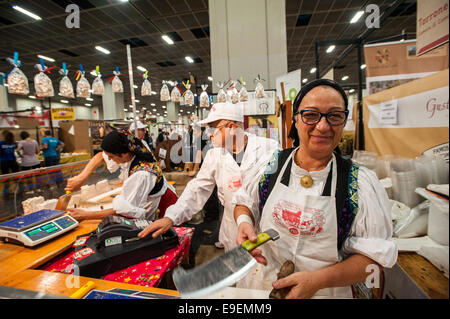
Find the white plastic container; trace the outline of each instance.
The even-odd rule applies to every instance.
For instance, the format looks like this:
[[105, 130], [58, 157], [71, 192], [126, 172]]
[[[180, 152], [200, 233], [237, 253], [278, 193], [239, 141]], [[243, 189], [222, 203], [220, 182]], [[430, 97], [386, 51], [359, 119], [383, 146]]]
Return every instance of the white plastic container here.
[[443, 204], [432, 202], [429, 212], [428, 227], [428, 236], [438, 243], [442, 245], [449, 246], [449, 203]]

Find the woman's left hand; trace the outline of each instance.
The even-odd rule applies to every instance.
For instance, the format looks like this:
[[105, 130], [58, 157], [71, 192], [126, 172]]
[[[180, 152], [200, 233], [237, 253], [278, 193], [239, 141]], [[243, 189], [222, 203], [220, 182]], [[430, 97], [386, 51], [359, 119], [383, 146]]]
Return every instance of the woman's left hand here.
[[90, 211], [87, 211], [83, 209], [75, 208], [68, 208], [67, 210], [69, 213], [69, 215], [77, 220], [89, 219]]
[[272, 283], [273, 287], [277, 289], [288, 287], [292, 287], [291, 288], [290, 292], [286, 295], [286, 299], [308, 299], [315, 295], [316, 292], [321, 288], [319, 285], [315, 275], [316, 273], [313, 271], [301, 271], [292, 274], [286, 277], [276, 281]]

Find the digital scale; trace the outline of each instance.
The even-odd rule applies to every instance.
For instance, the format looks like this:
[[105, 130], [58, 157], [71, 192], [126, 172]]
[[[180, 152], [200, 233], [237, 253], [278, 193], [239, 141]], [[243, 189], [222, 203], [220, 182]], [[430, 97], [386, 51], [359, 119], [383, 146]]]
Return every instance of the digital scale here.
[[65, 211], [45, 209], [26, 215], [1, 223], [0, 224], [0, 239], [2, 239], [6, 242], [21, 244], [28, 247], [32, 247], [41, 244], [69, 231], [78, 226], [79, 223], [69, 215], [64, 215]]

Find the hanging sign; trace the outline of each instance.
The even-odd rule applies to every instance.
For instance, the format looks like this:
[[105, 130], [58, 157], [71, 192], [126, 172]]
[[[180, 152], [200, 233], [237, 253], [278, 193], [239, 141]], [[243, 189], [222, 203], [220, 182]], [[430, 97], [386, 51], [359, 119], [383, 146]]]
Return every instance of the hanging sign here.
[[66, 107], [62, 108], [52, 108], [51, 112], [52, 120], [75, 120], [75, 115], [74, 108], [72, 107]]

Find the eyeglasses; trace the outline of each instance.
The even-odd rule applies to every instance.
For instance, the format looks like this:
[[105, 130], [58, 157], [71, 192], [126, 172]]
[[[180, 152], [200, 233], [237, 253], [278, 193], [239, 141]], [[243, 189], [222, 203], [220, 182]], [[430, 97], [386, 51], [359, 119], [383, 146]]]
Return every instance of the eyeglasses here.
[[228, 125], [228, 123], [217, 127], [214, 127], [206, 126], [205, 131], [206, 135], [207, 134], [215, 135], [216, 131]]
[[314, 125], [320, 122], [323, 116], [325, 117], [328, 123], [332, 126], [338, 126], [342, 125], [346, 122], [349, 112], [348, 110], [342, 111], [332, 111], [325, 113], [313, 110], [301, 110], [294, 113], [294, 115], [300, 114], [303, 122], [308, 125]]

